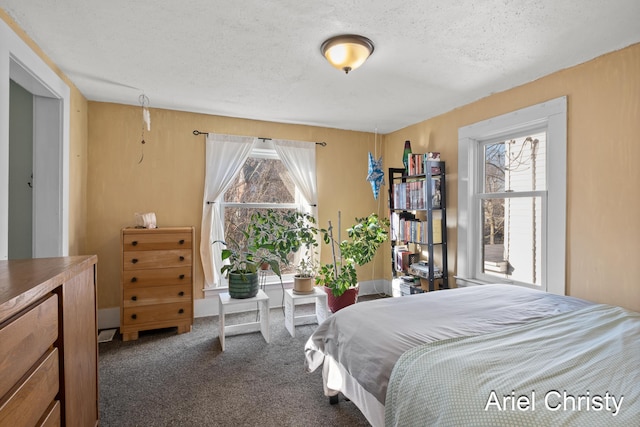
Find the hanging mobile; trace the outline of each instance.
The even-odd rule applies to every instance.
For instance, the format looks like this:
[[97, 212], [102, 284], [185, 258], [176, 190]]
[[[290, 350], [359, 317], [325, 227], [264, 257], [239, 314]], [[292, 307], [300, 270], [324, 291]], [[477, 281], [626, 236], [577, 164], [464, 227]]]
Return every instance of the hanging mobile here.
[[144, 157], [144, 149], [145, 141], [144, 137], [145, 129], [150, 132], [150, 113], [148, 107], [149, 103], [149, 99], [144, 93], [139, 96], [139, 102], [142, 108], [142, 112], [143, 122], [141, 140], [141, 155], [140, 159], [138, 163], [139, 165], [143, 161]]

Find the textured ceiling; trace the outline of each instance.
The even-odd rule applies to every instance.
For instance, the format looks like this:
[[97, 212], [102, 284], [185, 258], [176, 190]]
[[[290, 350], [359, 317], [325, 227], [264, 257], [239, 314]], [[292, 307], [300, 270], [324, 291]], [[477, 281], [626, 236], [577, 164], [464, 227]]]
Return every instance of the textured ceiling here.
[[[640, 41], [640, 0], [424, 0], [380, 1], [222, 0], [0, 0], [0, 5], [76, 85], [88, 100], [138, 105], [139, 94], [146, 93], [153, 107], [263, 120], [387, 133], [451, 110], [495, 92], [505, 90]], [[375, 52], [363, 66], [347, 75], [331, 67], [319, 52], [323, 40], [341, 33], [363, 34], [375, 43]]]

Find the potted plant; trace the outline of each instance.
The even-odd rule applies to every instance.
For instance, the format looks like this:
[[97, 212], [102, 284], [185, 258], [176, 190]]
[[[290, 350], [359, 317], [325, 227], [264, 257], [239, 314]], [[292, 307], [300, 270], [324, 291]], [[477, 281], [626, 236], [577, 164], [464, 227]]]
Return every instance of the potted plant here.
[[[229, 238], [230, 245], [223, 241], [217, 240], [212, 243], [222, 243], [226, 247], [222, 250], [221, 259], [228, 262], [223, 265], [221, 272], [229, 281], [229, 293], [231, 298], [250, 298], [256, 296], [259, 290], [257, 268], [264, 261], [257, 257], [255, 253], [242, 248], [235, 240]], [[247, 239], [249, 234], [243, 230], [243, 234]]]
[[[331, 311], [335, 312], [346, 306], [356, 302], [358, 290], [356, 266], [362, 266], [373, 260], [377, 250], [388, 238], [388, 231], [389, 221], [385, 218], [380, 218], [373, 213], [366, 217], [356, 219], [356, 223], [351, 227], [347, 229], [348, 240], [344, 240], [336, 244], [333, 234], [331, 222], [329, 222], [329, 228], [321, 230], [324, 242], [331, 245], [333, 258], [333, 263], [322, 265], [316, 278], [316, 283], [323, 286], [328, 295], [328, 303]], [[336, 254], [336, 245], [338, 249], [338, 254]]]
[[312, 255], [303, 257], [296, 266], [296, 273], [294, 276], [294, 283], [293, 294], [310, 294], [314, 292], [316, 265], [315, 260]]
[[[287, 211], [268, 209], [264, 211], [256, 211], [251, 217], [246, 229], [241, 231], [245, 242], [242, 249], [237, 242], [231, 240], [231, 247], [224, 242], [226, 247], [222, 252], [222, 260], [229, 260], [221, 269], [222, 274], [229, 278], [229, 293], [232, 298], [248, 298], [256, 295], [258, 291], [258, 269], [268, 265], [277, 277], [282, 278], [281, 267], [291, 264], [290, 255], [300, 250], [303, 246], [309, 251], [318, 245], [315, 238], [317, 231], [315, 227], [315, 218], [308, 214], [295, 211]], [[235, 285], [251, 288], [250, 292], [235, 292]], [[234, 288], [232, 293], [232, 284]]]

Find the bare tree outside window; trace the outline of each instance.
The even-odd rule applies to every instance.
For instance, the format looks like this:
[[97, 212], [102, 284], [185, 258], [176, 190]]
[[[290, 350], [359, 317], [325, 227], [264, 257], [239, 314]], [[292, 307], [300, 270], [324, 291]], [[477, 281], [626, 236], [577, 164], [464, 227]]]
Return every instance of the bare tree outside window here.
[[[251, 216], [258, 211], [264, 213], [269, 209], [279, 209], [290, 212], [296, 210], [296, 187], [287, 169], [280, 159], [274, 158], [249, 157], [237, 177], [225, 193], [224, 200], [225, 207], [224, 212], [224, 219], [225, 241], [230, 242], [237, 242], [240, 248], [246, 249], [246, 239], [242, 231], [247, 229]], [[293, 265], [282, 269], [282, 274], [290, 274], [294, 273]]]

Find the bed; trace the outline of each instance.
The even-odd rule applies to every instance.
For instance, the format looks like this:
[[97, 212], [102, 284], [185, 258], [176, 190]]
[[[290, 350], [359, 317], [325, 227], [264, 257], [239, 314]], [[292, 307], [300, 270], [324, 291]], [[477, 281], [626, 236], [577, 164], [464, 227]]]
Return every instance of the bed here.
[[[509, 285], [485, 285], [413, 295], [408, 297], [381, 299], [353, 305], [332, 315], [316, 329], [305, 345], [305, 367], [310, 373], [322, 367], [325, 396], [335, 396], [339, 393], [354, 402], [373, 426], [392, 425], [466, 425], [471, 418], [475, 426], [487, 419], [486, 425], [534, 425], [536, 417], [567, 415], [569, 424], [583, 415], [613, 414], [603, 410], [577, 411], [543, 410], [545, 394], [557, 389], [562, 397], [566, 387], [576, 384], [569, 392], [582, 397], [588, 393], [606, 398], [606, 390], [588, 388], [593, 383], [583, 371], [599, 373], [605, 383], [612, 378], [621, 354], [627, 359], [624, 377], [633, 380], [609, 385], [609, 393], [619, 398], [626, 393], [624, 406], [618, 410], [613, 421], [623, 421], [640, 417], [639, 367], [640, 321], [638, 313], [577, 299]], [[557, 369], [557, 384], [545, 377], [546, 367]], [[518, 363], [539, 354], [526, 373]], [[525, 407], [527, 395], [534, 410], [506, 407], [514, 402]], [[477, 383], [460, 383], [468, 377]], [[603, 323], [607, 316], [618, 320]], [[543, 373], [542, 378], [534, 378], [536, 373]], [[622, 387], [614, 393], [613, 385]], [[553, 407], [557, 401], [545, 402]], [[498, 349], [491, 353], [486, 348]]]

